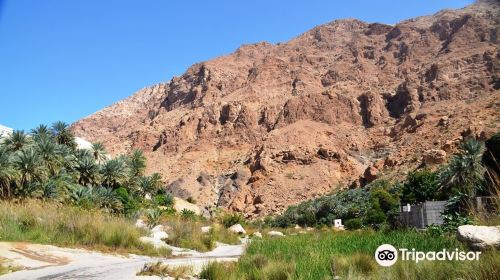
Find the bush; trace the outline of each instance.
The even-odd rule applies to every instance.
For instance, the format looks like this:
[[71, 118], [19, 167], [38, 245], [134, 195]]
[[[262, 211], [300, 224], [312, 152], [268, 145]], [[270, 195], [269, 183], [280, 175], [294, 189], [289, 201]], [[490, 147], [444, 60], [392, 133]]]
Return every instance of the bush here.
[[427, 169], [424, 169], [415, 171], [409, 173], [406, 179], [403, 184], [402, 192], [401, 197], [402, 202], [409, 203], [413, 204], [427, 201], [440, 200], [446, 199], [445, 193], [440, 189], [439, 184], [439, 178], [438, 174]]
[[5, 241], [26, 241], [63, 246], [78, 247], [87, 247], [99, 250], [152, 255], [160, 255], [164, 253], [156, 250], [150, 245], [144, 244], [139, 241], [139, 237], [145, 234], [140, 229], [136, 228], [132, 222], [124, 218], [115, 216], [98, 210], [86, 210], [76, 207], [45, 202], [41, 203], [34, 200], [30, 200], [23, 204], [3, 201], [0, 202], [0, 238]]
[[157, 203], [156, 204], [160, 206], [171, 207], [174, 205], [174, 198], [171, 193], [167, 193], [163, 194], [156, 195], [153, 200]]
[[363, 224], [361, 219], [359, 218], [355, 218], [347, 220], [344, 223], [345, 227], [350, 230], [354, 230], [362, 228]]
[[226, 213], [221, 217], [220, 221], [223, 226], [227, 228], [233, 226], [231, 225], [239, 224], [243, 224], [245, 223], [245, 219], [241, 213]]

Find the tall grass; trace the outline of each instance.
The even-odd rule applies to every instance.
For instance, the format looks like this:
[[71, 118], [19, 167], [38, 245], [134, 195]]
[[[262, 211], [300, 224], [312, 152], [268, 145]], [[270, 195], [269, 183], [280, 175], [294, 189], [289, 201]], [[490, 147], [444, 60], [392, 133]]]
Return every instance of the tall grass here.
[[[491, 279], [500, 279], [500, 258], [497, 252], [483, 253], [479, 262], [471, 261], [467, 262], [449, 261], [421, 262], [417, 264], [407, 261], [398, 261], [396, 265], [389, 268], [383, 268], [374, 261], [374, 253], [377, 247], [385, 243], [391, 244], [398, 248], [414, 248], [420, 251], [438, 251], [446, 248], [454, 250], [456, 248], [467, 250], [454, 237], [434, 236], [425, 233], [414, 231], [378, 232], [369, 231], [353, 232], [342, 232], [320, 231], [307, 234], [257, 240], [253, 240], [247, 250], [247, 254], [241, 258], [237, 265], [225, 268], [224, 278], [211, 277], [206, 279], [330, 279], [338, 275], [342, 279]], [[284, 271], [284, 273], [270, 277], [272, 271]], [[216, 271], [219, 264], [212, 264], [210, 269]]]
[[201, 231], [201, 227], [207, 225], [206, 221], [183, 217], [175, 216], [167, 216], [159, 222], [164, 225], [168, 230], [169, 236], [167, 242], [168, 244], [179, 247], [192, 249], [204, 252], [212, 250], [215, 246], [217, 241], [228, 244], [239, 244], [240, 242], [239, 237], [222, 226], [218, 224], [211, 224], [211, 229], [208, 233], [204, 233]]
[[28, 200], [21, 203], [17, 203], [5, 201], [0, 201], [0, 240], [7, 241], [27, 241], [36, 243], [75, 247], [84, 247], [104, 251], [110, 251], [122, 253], [132, 253], [148, 255], [163, 255], [169, 252], [155, 250], [151, 245], [140, 243], [139, 236], [146, 234], [134, 226], [132, 222], [122, 217], [115, 216], [96, 210], [85, 210], [75, 207], [34, 200]]

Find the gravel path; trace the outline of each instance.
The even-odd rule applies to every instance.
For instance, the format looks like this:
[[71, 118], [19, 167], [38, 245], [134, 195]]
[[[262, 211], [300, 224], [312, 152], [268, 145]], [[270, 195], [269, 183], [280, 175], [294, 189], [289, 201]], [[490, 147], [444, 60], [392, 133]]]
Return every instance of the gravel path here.
[[195, 272], [199, 272], [204, 265], [212, 261], [236, 261], [244, 252], [244, 245], [228, 245], [220, 244], [212, 251], [204, 253], [190, 251], [188, 256], [176, 256], [169, 258], [160, 258], [132, 255], [126, 257], [119, 255], [106, 254], [79, 249], [69, 249], [46, 245], [0, 242], [0, 256], [9, 260], [16, 265], [24, 267], [24, 270], [19, 271], [0, 276], [0, 280], [14, 280], [37, 279], [41, 280], [56, 279], [117, 279], [121, 280], [132, 279], [160, 279], [159, 277], [141, 276], [135, 276], [145, 263], [160, 261], [166, 264], [173, 265], [187, 265], [192, 266]]

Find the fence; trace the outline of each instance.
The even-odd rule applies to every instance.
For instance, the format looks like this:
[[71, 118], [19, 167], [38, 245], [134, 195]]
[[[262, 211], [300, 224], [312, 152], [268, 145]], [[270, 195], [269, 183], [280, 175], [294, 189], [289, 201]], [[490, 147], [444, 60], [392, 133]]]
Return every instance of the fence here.
[[409, 227], [424, 228], [427, 226], [434, 224], [439, 225], [443, 224], [443, 219], [442, 214], [445, 208], [446, 201], [426, 201], [426, 202], [414, 205], [402, 206], [400, 210], [399, 217], [400, 222], [405, 225]]

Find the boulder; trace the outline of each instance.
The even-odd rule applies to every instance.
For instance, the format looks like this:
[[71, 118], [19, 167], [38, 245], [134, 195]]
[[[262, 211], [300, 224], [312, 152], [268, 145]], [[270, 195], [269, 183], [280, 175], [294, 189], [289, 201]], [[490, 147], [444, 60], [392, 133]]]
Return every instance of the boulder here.
[[468, 225], [458, 226], [457, 233], [457, 237], [460, 241], [464, 242], [471, 248], [477, 250], [485, 250], [491, 248], [500, 249], [500, 226], [482, 226]]
[[259, 232], [254, 232], [253, 235], [253, 237], [262, 238], [262, 234]]
[[168, 238], [168, 234], [164, 231], [156, 231], [151, 234], [151, 237], [158, 240], [166, 239]]
[[269, 236], [276, 237], [281, 237], [285, 235], [281, 232], [277, 231], [270, 231], [267, 233]]
[[203, 233], [209, 233], [212, 227], [210, 226], [205, 226], [201, 227], [202, 234]]
[[445, 162], [447, 154], [444, 150], [434, 149], [430, 149], [432, 150], [428, 150], [423, 153], [423, 160], [425, 164], [440, 164], [444, 162]]
[[151, 229], [151, 233], [160, 232], [164, 231], [164, 226], [162, 225], [158, 225], [156, 226]]
[[243, 227], [239, 224], [236, 224], [232, 226], [228, 229], [231, 231], [238, 234], [246, 234], [246, 232]]
[[164, 247], [168, 248], [169, 247], [165, 242], [160, 239], [156, 239], [152, 237], [143, 236], [139, 238], [139, 241], [146, 244], [150, 244], [154, 246], [156, 248], [160, 248]]
[[135, 225], [137, 228], [141, 228], [145, 229], [147, 228], [147, 224], [141, 219], [138, 219], [135, 224]]

